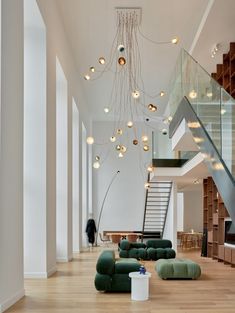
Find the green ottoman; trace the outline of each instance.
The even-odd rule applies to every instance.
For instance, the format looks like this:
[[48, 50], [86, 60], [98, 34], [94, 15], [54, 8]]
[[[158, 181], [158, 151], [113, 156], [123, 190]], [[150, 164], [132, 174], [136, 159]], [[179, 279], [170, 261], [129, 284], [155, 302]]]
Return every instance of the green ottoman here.
[[155, 268], [160, 278], [165, 279], [172, 279], [176, 278], [181, 279], [196, 279], [201, 276], [201, 271], [200, 266], [196, 263], [188, 259], [161, 259], [156, 262]]

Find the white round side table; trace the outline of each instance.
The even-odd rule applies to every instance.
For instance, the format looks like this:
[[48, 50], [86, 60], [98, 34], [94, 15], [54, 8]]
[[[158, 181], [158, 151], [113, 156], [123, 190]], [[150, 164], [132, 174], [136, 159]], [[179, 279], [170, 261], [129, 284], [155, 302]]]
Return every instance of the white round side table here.
[[138, 272], [132, 272], [128, 274], [131, 279], [131, 299], [137, 301], [143, 301], [148, 300], [149, 296], [149, 278], [151, 277], [151, 273], [147, 272], [145, 274], [141, 274]]

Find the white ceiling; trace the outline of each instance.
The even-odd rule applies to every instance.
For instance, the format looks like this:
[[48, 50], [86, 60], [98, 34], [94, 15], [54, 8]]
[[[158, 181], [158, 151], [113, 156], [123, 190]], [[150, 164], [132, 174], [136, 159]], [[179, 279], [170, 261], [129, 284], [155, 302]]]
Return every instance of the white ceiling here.
[[[81, 82], [86, 100], [94, 120], [104, 120], [110, 118], [104, 114], [103, 109], [108, 103], [112, 85], [113, 73], [105, 73], [100, 79], [92, 81], [84, 81], [83, 76], [88, 70], [90, 66], [99, 67], [97, 60], [101, 55], [108, 59], [109, 53], [116, 29], [116, 22], [115, 7], [142, 7], [142, 20], [140, 28], [145, 35], [154, 40], [165, 41], [177, 36], [181, 39], [178, 45], [165, 45], [157, 46], [139, 37], [142, 62], [142, 72], [146, 91], [150, 94], [155, 94], [161, 90], [167, 90], [168, 83], [176, 61], [179, 52], [182, 47], [189, 50], [196, 34], [205, 10], [208, 4], [209, 0], [123, 0], [57, 0], [66, 31], [76, 63], [79, 75], [81, 76]], [[167, 97], [155, 99], [159, 109], [154, 115], [162, 116], [167, 102]]]
[[[216, 64], [222, 63], [222, 57], [223, 53], [227, 53], [229, 49], [229, 42], [235, 42], [235, 0], [215, 0], [212, 6], [209, 14], [206, 20], [194, 49], [193, 50], [192, 54], [197, 61], [210, 73], [216, 71]], [[213, 48], [216, 44], [220, 44], [221, 48], [216, 55], [215, 58], [211, 58], [211, 52]]]

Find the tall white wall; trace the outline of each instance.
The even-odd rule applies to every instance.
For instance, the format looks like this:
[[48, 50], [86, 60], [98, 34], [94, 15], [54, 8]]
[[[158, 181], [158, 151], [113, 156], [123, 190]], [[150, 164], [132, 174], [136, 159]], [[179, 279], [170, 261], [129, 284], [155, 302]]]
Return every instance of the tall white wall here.
[[1, 0], [1, 23], [1, 91], [0, 136], [0, 238], [0, 312], [2, 312], [24, 295], [23, 274], [23, 29], [24, 25], [23, 20], [23, 0]]
[[202, 232], [203, 228], [203, 192], [202, 185], [200, 185], [197, 189], [193, 190], [184, 191], [184, 231], [191, 231], [191, 229], [198, 232]]
[[174, 182], [172, 185], [172, 189], [171, 191], [169, 205], [167, 214], [165, 227], [163, 235], [163, 238], [171, 240], [173, 249], [176, 251], [177, 251], [177, 184]]
[[[48, 163], [47, 178], [51, 188], [50, 193], [47, 198], [48, 205], [50, 204], [53, 209], [49, 212], [47, 212], [50, 225], [48, 223], [47, 231], [52, 241], [55, 242], [55, 201], [56, 197], [55, 184], [55, 149], [56, 127], [56, 122], [55, 118], [56, 114], [56, 109], [55, 105], [56, 101], [56, 56], [57, 56], [63, 69], [68, 85], [68, 104], [72, 106], [72, 100], [73, 98], [79, 109], [79, 164], [80, 182], [82, 179], [82, 133], [81, 124], [83, 122], [88, 132], [90, 132], [91, 126], [91, 121], [89, 116], [88, 107], [82, 91], [80, 79], [83, 79], [80, 72], [76, 67], [73, 56], [70, 49], [70, 44], [67, 39], [67, 36], [64, 30], [56, 0], [44, 1], [46, 0], [37, 0], [38, 4], [46, 26], [47, 38], [47, 126], [49, 131], [47, 135], [47, 161]], [[70, 137], [68, 141], [68, 176], [68, 202], [70, 207], [72, 207], [72, 153], [72, 138]], [[82, 236], [81, 228], [82, 218], [82, 192], [83, 188], [82, 184], [79, 184], [79, 225], [80, 229], [79, 236], [80, 247], [81, 246]], [[70, 123], [68, 132], [72, 135], [72, 118], [70, 118]], [[53, 259], [54, 255], [51, 255], [51, 260]], [[73, 110], [70, 106], [68, 110]]]
[[[135, 146], [131, 143], [134, 138], [132, 130], [126, 129], [123, 131], [129, 131], [129, 144], [122, 142], [127, 145], [127, 152], [123, 158], [118, 158], [118, 154], [115, 148], [117, 142], [109, 145], [108, 149], [101, 145], [93, 145], [93, 162], [96, 155], [100, 156], [101, 167], [97, 170], [93, 169], [93, 203], [96, 219], [97, 220], [105, 194], [113, 176], [119, 169], [121, 174], [118, 174], [112, 185], [106, 199], [100, 224], [100, 231], [107, 230], [123, 230], [138, 231], [142, 231], [145, 199], [145, 193], [144, 184], [147, 178], [147, 170], [142, 168], [143, 164], [148, 165], [151, 159], [151, 151], [141, 153], [144, 159], [140, 159], [140, 154], [139, 147]], [[93, 132], [96, 143], [109, 142], [109, 137], [113, 135], [113, 123], [109, 122], [93, 122]], [[137, 128], [141, 129], [143, 125], [138, 125]], [[151, 133], [148, 134], [151, 141]]]

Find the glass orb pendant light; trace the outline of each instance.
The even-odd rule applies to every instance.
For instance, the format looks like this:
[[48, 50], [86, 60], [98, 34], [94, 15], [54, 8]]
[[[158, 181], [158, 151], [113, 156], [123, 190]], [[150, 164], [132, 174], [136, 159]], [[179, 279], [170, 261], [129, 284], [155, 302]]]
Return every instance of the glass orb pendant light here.
[[123, 66], [124, 65], [126, 64], [126, 61], [124, 57], [120, 57], [118, 60], [119, 65]]
[[122, 145], [120, 150], [121, 150], [122, 153], [124, 153], [128, 150], [127, 149], [124, 145]]
[[123, 132], [122, 129], [117, 129], [117, 133], [118, 135], [122, 135]]
[[84, 79], [86, 80], [90, 80], [90, 75], [86, 74], [85, 76], [84, 74]]
[[121, 149], [121, 145], [117, 145], [116, 148], [117, 151], [120, 151]]
[[105, 63], [105, 58], [104, 57], [100, 57], [99, 60], [98, 60], [101, 65], [104, 65]]
[[149, 151], [149, 146], [148, 145], [144, 145], [143, 150], [145, 151]]
[[111, 142], [115, 142], [116, 141], [116, 137], [115, 136], [111, 136], [110, 139]]
[[118, 155], [119, 158], [123, 158], [123, 156], [124, 156], [122, 152], [121, 151]]
[[145, 142], [149, 141], [148, 140], [148, 136], [147, 135], [143, 135], [142, 137], [142, 141]]
[[124, 52], [125, 48], [124, 49], [124, 45], [120, 44], [118, 47], [118, 51], [120, 52]]
[[128, 121], [127, 126], [129, 127], [127, 128], [132, 128], [133, 126], [133, 122], [132, 121]]
[[138, 90], [134, 90], [132, 93], [132, 96], [134, 99], [138, 99], [140, 96], [140, 92]]
[[95, 72], [95, 68], [92, 66], [91, 68], [90, 66], [90, 70], [93, 74]]
[[92, 145], [94, 142], [94, 138], [90, 136], [89, 138], [88, 136], [86, 142], [87, 140], [87, 144]]
[[145, 189], [149, 189], [150, 188], [150, 184], [149, 183], [145, 183], [144, 185]]
[[136, 139], [133, 140], [133, 145], [138, 145], [138, 140]]
[[100, 167], [100, 163], [97, 161], [93, 163], [93, 168], [98, 169]]

